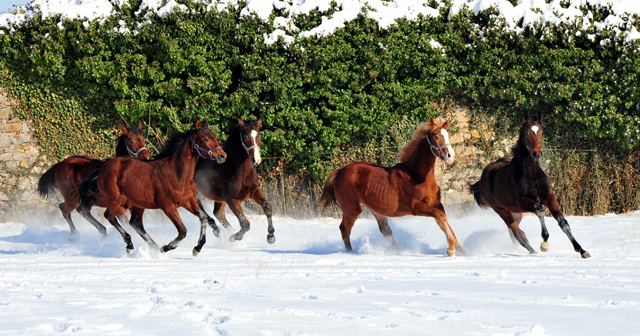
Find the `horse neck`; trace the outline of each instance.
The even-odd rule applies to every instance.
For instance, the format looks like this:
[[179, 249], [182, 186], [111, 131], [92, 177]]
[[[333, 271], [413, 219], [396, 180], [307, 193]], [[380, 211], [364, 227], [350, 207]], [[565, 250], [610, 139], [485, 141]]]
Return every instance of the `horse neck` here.
[[115, 151], [115, 155], [116, 157], [125, 156], [129, 156], [129, 154], [127, 150], [125, 142], [126, 140], [121, 136], [118, 140]]
[[517, 148], [513, 158], [512, 163], [516, 164], [523, 173], [525, 177], [529, 177], [536, 176], [539, 171], [542, 171], [538, 161], [533, 159], [526, 147], [521, 139], [519, 139], [517, 144]]
[[252, 167], [251, 159], [249, 155], [242, 145], [240, 135], [237, 133], [233, 133], [229, 138], [225, 144], [223, 149], [227, 154], [227, 159], [226, 164], [229, 166], [234, 168], [234, 170], [239, 170], [239, 168], [247, 166]]
[[195, 151], [188, 138], [186, 138], [183, 143], [169, 158], [169, 160], [172, 164], [175, 169], [176, 174], [179, 179], [184, 179], [189, 180], [193, 179], [193, 176], [197, 162], [199, 157], [197, 153], [194, 153]]
[[431, 149], [427, 143], [426, 140], [422, 140], [419, 145], [414, 152], [406, 162], [406, 166], [409, 167], [412, 172], [417, 175], [419, 180], [426, 180], [427, 177], [430, 176], [435, 180], [434, 169], [435, 165], [436, 157], [432, 152]]

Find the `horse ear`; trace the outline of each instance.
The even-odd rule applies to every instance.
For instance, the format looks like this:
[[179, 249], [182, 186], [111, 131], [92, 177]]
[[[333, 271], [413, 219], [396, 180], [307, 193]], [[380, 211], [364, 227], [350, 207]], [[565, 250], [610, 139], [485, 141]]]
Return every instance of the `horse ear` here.
[[436, 123], [434, 119], [432, 118], [434, 117], [430, 117], [428, 123], [429, 128], [434, 128], [436, 125]]
[[201, 122], [199, 118], [194, 125], [195, 129], [200, 129], [201, 127]]
[[202, 122], [202, 127], [205, 128], [209, 128], [209, 126], [208, 119], [204, 119], [203, 124]]
[[141, 121], [139, 121], [137, 125], [137, 128], [140, 130], [142, 130], [143, 125]]
[[257, 129], [258, 128], [260, 127], [262, 122], [262, 118], [261, 117], [257, 120], [256, 125]]
[[523, 123], [524, 123], [528, 122], [529, 118], [528, 112], [525, 112], [525, 115], [523, 117]]
[[445, 123], [443, 123], [441, 127], [446, 130], [449, 126], [449, 122], [450, 123], [448, 119]]
[[242, 121], [239, 117], [238, 119], [238, 123], [242, 128], [245, 124], [244, 121]]
[[128, 134], [129, 130], [122, 124], [120, 124], [120, 129], [122, 130], [123, 134], [124, 135]]
[[542, 121], [541, 112], [538, 112], [537, 116], [537, 120], [539, 124], [542, 124]]

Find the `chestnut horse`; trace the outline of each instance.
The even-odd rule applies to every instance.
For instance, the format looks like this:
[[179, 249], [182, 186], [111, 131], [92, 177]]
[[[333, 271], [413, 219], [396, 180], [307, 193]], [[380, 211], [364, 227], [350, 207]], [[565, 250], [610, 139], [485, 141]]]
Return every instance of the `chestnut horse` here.
[[[149, 161], [144, 161], [123, 157], [119, 157], [109, 160], [99, 171], [83, 181], [78, 192], [81, 205], [95, 203], [96, 193], [107, 202], [105, 217], [121, 234], [126, 244], [127, 253], [132, 254], [134, 250], [130, 235], [119, 225], [117, 218], [126, 210], [124, 206], [128, 201], [132, 204], [130, 225], [136, 230], [147, 243], [156, 248], [156, 244], [145, 231], [142, 222], [142, 209], [161, 209], [177, 228], [178, 235], [174, 240], [161, 248], [162, 253], [173, 250], [186, 235], [186, 229], [178, 212], [178, 207], [183, 207], [200, 219], [201, 229], [198, 244], [193, 250], [194, 257], [199, 253], [206, 240], [206, 227], [209, 218], [196, 201], [196, 185], [192, 178], [199, 158], [215, 160], [219, 163], [225, 162], [226, 155], [218, 143], [216, 135], [209, 129], [207, 121], [202, 122], [198, 119], [193, 129], [185, 133], [175, 132], [169, 139], [159, 154]], [[215, 222], [209, 224], [216, 229]]]
[[275, 242], [274, 230], [272, 222], [272, 208], [259, 186], [259, 179], [254, 167], [261, 163], [260, 150], [260, 133], [261, 119], [245, 121], [238, 119], [238, 124], [231, 130], [223, 148], [228, 155], [228, 160], [223, 164], [216, 164], [210, 161], [203, 160], [199, 161], [195, 171], [194, 177], [198, 190], [205, 197], [214, 201], [214, 214], [224, 227], [231, 227], [225, 216], [225, 204], [227, 204], [239, 221], [241, 229], [229, 238], [231, 242], [243, 239], [244, 234], [250, 229], [250, 224], [244, 213], [241, 205], [247, 198], [251, 198], [262, 207], [268, 221], [268, 229], [267, 242], [271, 244]]
[[[87, 208], [82, 207], [78, 207], [77, 195], [78, 187], [82, 180], [88, 176], [93, 172], [100, 169], [107, 161], [98, 159], [87, 156], [71, 156], [56, 164], [43, 174], [39, 180], [37, 190], [41, 197], [46, 198], [55, 192], [56, 187], [63, 196], [64, 202], [59, 204], [60, 209], [71, 230], [70, 240], [75, 240], [79, 238], [79, 233], [72, 221], [70, 213], [77, 209], [78, 213], [93, 225], [99, 231], [103, 238], [106, 237], [106, 228], [92, 216], [90, 212], [91, 206]], [[142, 123], [139, 121], [137, 127], [132, 127], [128, 128], [123, 125], [119, 125], [123, 133], [117, 140], [115, 156], [123, 156], [140, 157], [146, 159], [150, 159], [150, 154], [145, 145], [145, 139], [141, 132], [142, 127]], [[101, 204], [93, 204], [104, 208], [107, 205]]]
[[542, 153], [542, 131], [540, 114], [535, 118], [531, 118], [525, 113], [519, 132], [519, 137], [516, 145], [512, 150], [513, 159], [503, 158], [489, 164], [483, 171], [480, 180], [469, 187], [478, 205], [482, 208], [490, 207], [501, 217], [509, 229], [512, 240], [517, 241], [532, 254], [536, 253], [529, 243], [525, 234], [519, 227], [524, 212], [532, 212], [536, 214], [541, 224], [543, 242], [540, 247], [541, 251], [546, 252], [549, 248], [548, 239], [549, 235], [545, 223], [545, 211], [541, 205], [546, 206], [558, 223], [563, 232], [568, 236], [575, 250], [584, 258], [589, 258], [590, 254], [582, 248], [572, 235], [568, 222], [564, 217], [554, 194], [551, 188], [549, 179], [538, 163]]
[[364, 205], [372, 212], [378, 223], [381, 233], [392, 246], [398, 248], [386, 217], [396, 217], [409, 215], [434, 217], [441, 230], [445, 233], [448, 244], [447, 254], [452, 257], [457, 250], [464, 253], [453, 231], [449, 225], [441, 200], [440, 189], [435, 180], [434, 168], [437, 157], [443, 160], [448, 164], [452, 164], [455, 156], [447, 131], [449, 120], [440, 125], [431, 117], [427, 123], [423, 123], [418, 126], [412, 138], [400, 151], [400, 162], [392, 167], [382, 167], [366, 162], [353, 163], [332, 172], [324, 183], [324, 189], [319, 202], [325, 208], [331, 204], [338, 204], [343, 213], [340, 229], [346, 250], [351, 252], [350, 234], [353, 226]]

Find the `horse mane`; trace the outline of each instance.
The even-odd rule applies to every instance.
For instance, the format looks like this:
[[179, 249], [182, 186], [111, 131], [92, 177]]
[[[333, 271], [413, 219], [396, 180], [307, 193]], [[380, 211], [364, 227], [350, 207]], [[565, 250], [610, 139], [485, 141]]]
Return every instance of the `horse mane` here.
[[153, 157], [152, 160], [157, 160], [169, 157], [173, 155], [181, 146], [188, 137], [190, 133], [190, 131], [185, 132], [173, 131], [170, 135], [168, 140], [165, 143], [165, 144], [158, 154]]
[[410, 140], [399, 150], [400, 162], [407, 162], [412, 155], [417, 149], [420, 143], [426, 136], [429, 133], [430, 129], [427, 122], [423, 122], [417, 126], [416, 130], [415, 130], [411, 140]]

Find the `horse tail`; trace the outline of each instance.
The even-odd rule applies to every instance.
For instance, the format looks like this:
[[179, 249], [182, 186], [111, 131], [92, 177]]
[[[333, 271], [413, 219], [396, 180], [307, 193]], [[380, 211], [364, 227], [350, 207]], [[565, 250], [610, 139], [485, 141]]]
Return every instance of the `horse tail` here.
[[54, 165], [41, 176], [38, 182], [37, 190], [41, 198], [48, 198], [57, 189], [57, 185], [55, 179], [56, 173], [59, 163], [57, 163]]
[[322, 194], [318, 202], [323, 208], [323, 212], [329, 205], [334, 205], [338, 203], [335, 197], [334, 184], [335, 177], [336, 177], [339, 170], [337, 168], [329, 175], [327, 179], [324, 183], [324, 186]]
[[487, 206], [484, 202], [481, 195], [480, 185], [480, 181], [479, 181], [472, 185], [469, 185], [469, 190], [473, 195], [475, 200], [479, 207], [484, 208], [488, 207]]
[[87, 178], [83, 180], [79, 186], [77, 195], [79, 204], [82, 208], [89, 209], [98, 201], [97, 195], [99, 192], [97, 181], [100, 170], [96, 170], [91, 174]]

